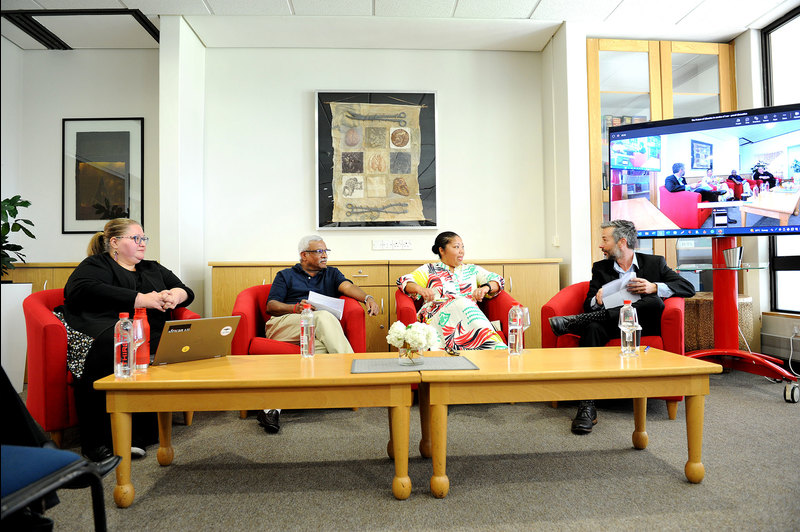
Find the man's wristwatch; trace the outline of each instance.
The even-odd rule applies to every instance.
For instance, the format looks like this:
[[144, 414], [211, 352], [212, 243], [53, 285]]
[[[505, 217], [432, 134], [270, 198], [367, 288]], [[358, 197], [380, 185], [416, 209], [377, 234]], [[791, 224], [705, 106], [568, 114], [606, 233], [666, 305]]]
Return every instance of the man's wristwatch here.
[[487, 294], [492, 292], [492, 288], [490, 284], [491, 283], [485, 283], [480, 286], [481, 287], [487, 287], [488, 289], [488, 290]]
[[366, 304], [368, 299], [372, 298], [373, 299], [375, 298], [371, 295], [367, 294], [365, 297], [364, 302], [364, 304]]

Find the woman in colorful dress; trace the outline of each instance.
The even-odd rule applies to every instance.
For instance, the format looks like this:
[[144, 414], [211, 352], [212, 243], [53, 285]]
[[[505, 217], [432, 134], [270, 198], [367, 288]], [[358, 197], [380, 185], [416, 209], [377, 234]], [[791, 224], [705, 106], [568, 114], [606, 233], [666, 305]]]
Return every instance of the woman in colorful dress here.
[[427, 323], [436, 327], [440, 334], [441, 348], [453, 350], [507, 349], [506, 345], [476, 303], [500, 293], [505, 284], [502, 277], [479, 266], [463, 263], [464, 246], [461, 238], [455, 232], [443, 232], [437, 236], [431, 251], [439, 256], [440, 262], [425, 264], [397, 280], [397, 286], [405, 293], [413, 298], [423, 299], [424, 303], [417, 314], [418, 321]]

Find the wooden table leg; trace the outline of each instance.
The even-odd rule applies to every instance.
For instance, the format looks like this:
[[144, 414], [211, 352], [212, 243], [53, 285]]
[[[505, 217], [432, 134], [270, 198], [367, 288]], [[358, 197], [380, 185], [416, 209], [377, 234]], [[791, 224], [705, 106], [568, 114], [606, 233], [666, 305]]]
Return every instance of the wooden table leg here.
[[158, 415], [159, 437], [159, 448], [157, 454], [157, 459], [160, 465], [167, 466], [171, 464], [174, 458], [174, 450], [171, 443], [172, 411], [168, 412], [159, 412]]
[[633, 398], [635, 429], [632, 435], [633, 446], [637, 449], [645, 449], [649, 443], [649, 439], [646, 430], [646, 420], [647, 398]]
[[407, 499], [411, 493], [411, 481], [408, 475], [408, 461], [410, 410], [410, 406], [397, 406], [395, 407], [390, 407], [391, 429], [392, 434], [390, 439], [393, 443], [395, 470], [395, 474], [392, 485], [392, 491], [395, 497], [400, 500]]
[[430, 482], [431, 491], [434, 497], [439, 498], [443, 498], [449, 493], [449, 480], [446, 474], [447, 421], [447, 405], [438, 404], [430, 407], [431, 442], [433, 475]]
[[426, 458], [431, 458], [430, 425], [430, 386], [426, 383], [419, 383], [418, 388], [419, 408], [420, 418], [421, 438], [419, 446], [419, 450], [422, 456]]
[[115, 454], [121, 457], [121, 461], [115, 470], [116, 476], [117, 484], [114, 490], [114, 500], [118, 507], [125, 508], [130, 506], [134, 500], [135, 494], [134, 486], [131, 481], [131, 443], [132, 417], [131, 413], [119, 412], [113, 412], [111, 416], [112, 439]]
[[387, 454], [389, 458], [394, 459], [394, 451], [393, 444], [394, 446], [392, 431], [393, 431], [392, 416], [392, 412], [391, 407], [387, 409], [389, 424], [389, 440], [387, 444]]
[[692, 483], [699, 483], [703, 480], [705, 473], [704, 467], [701, 461], [702, 455], [703, 424], [704, 422], [704, 395], [698, 396], [686, 396], [686, 423], [688, 447], [688, 460], [685, 466], [685, 473], [688, 480]]

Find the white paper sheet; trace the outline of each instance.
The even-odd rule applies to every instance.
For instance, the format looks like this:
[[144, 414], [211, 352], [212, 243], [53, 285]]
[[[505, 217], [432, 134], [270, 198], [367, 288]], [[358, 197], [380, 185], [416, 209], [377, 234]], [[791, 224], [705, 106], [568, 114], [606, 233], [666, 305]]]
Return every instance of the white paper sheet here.
[[344, 302], [342, 299], [329, 297], [312, 291], [310, 291], [307, 300], [316, 310], [325, 310], [333, 314], [337, 319], [341, 320], [343, 314]]
[[602, 297], [605, 308], [612, 308], [621, 307], [626, 299], [632, 302], [638, 301], [642, 296], [632, 293], [627, 290], [627, 286], [630, 281], [636, 277], [634, 272], [628, 272], [620, 278], [605, 284], [602, 288], [603, 292]]

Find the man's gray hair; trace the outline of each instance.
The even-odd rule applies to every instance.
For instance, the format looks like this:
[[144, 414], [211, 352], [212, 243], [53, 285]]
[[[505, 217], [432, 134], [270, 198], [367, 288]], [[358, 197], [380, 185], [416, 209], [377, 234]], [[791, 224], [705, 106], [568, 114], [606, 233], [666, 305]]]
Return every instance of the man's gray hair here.
[[675, 174], [679, 172], [682, 168], [686, 168], [685, 167], [684, 163], [674, 163], [672, 166], [672, 170], [673, 174]]
[[298, 252], [301, 253], [307, 250], [310, 243], [325, 240], [321, 236], [314, 234], [308, 235], [303, 237], [299, 242], [298, 247]]
[[635, 249], [638, 245], [637, 231], [634, 224], [631, 221], [619, 219], [617, 220], [613, 220], [601, 223], [601, 230], [610, 227], [614, 228], [612, 235], [616, 244], [621, 238], [625, 238], [629, 249]]

